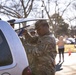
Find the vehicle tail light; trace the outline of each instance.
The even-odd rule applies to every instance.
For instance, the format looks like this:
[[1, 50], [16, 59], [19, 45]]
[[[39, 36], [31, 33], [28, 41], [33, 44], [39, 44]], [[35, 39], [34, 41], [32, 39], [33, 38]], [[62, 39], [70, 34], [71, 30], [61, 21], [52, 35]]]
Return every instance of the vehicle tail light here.
[[32, 73], [30, 67], [26, 67], [23, 71], [22, 75], [32, 75]]

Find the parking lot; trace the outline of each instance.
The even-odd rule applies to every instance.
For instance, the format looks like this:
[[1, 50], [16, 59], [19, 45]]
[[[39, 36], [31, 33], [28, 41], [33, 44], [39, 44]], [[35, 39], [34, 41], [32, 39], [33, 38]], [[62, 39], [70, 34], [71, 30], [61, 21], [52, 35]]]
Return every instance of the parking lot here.
[[59, 59], [59, 58], [57, 53], [56, 62], [56, 74], [54, 75], [76, 75], [76, 53], [71, 53], [70, 57], [68, 53], [65, 53], [64, 57], [65, 57], [63, 64], [62, 62], [60, 63], [58, 63]]

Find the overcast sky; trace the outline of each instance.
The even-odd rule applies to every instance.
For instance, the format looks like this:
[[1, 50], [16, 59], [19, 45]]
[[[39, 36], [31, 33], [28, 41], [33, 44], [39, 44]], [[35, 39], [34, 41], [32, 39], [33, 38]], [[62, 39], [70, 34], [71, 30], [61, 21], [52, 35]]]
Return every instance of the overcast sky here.
[[[76, 16], [76, 11], [72, 9], [72, 5], [71, 5], [66, 9], [68, 10], [64, 13], [63, 18], [66, 20], [64, 21], [70, 24], [67, 19], [68, 18], [70, 18]], [[67, 4], [71, 1], [73, 1], [75, 0], [57, 0], [59, 5], [58, 7], [61, 8], [60, 11], [60, 12], [64, 10], [65, 9]], [[50, 15], [54, 14], [55, 10], [55, 3], [53, 2], [51, 2], [56, 0], [53, 0], [50, 2], [49, 12], [50, 10]], [[0, 15], [0, 17], [3, 18], [1, 19], [6, 21], [10, 19], [6, 16], [2, 15]], [[71, 24], [75, 26], [76, 25], [76, 21], [72, 21]], [[38, 7], [42, 5], [41, 4], [43, 3], [39, 2], [39, 0], [37, 1], [40, 3], [38, 4], [37, 2], [38, 6]], [[40, 11], [42, 10], [40, 9], [39, 9]], [[48, 0], [43, 0], [46, 1]], [[73, 2], [73, 3], [74, 3], [75, 2]], [[62, 13], [61, 12], [61, 14], [62, 14]]]

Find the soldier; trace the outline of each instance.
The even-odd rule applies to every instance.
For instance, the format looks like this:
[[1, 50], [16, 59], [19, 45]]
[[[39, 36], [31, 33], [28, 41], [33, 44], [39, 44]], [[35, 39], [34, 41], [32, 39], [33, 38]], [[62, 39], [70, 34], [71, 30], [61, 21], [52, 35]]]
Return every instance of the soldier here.
[[14, 28], [14, 23], [15, 19], [10, 20], [6, 21], [9, 22], [12, 27]]
[[31, 68], [34, 75], [55, 75], [55, 62], [56, 52], [57, 54], [56, 49], [56, 43], [54, 37], [52, 37], [52, 35], [50, 31], [49, 30], [49, 26], [46, 20], [40, 20], [35, 23], [35, 28], [38, 34], [38, 36], [32, 37], [30, 36], [26, 30], [25, 31], [25, 37], [29, 43], [30, 41], [31, 44], [35, 44], [36, 46], [36, 48], [32, 50], [31, 51], [34, 57], [33, 56], [34, 61], [33, 59], [33, 64], [32, 68]]

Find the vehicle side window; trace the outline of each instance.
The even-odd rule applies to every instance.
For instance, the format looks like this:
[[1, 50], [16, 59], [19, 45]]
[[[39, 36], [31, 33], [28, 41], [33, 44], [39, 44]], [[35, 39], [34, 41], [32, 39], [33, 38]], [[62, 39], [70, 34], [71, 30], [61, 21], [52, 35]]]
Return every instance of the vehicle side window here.
[[4, 66], [9, 65], [13, 63], [13, 59], [11, 54], [9, 46], [6, 40], [4, 35], [3, 34], [1, 30], [0, 31], [0, 66]]

